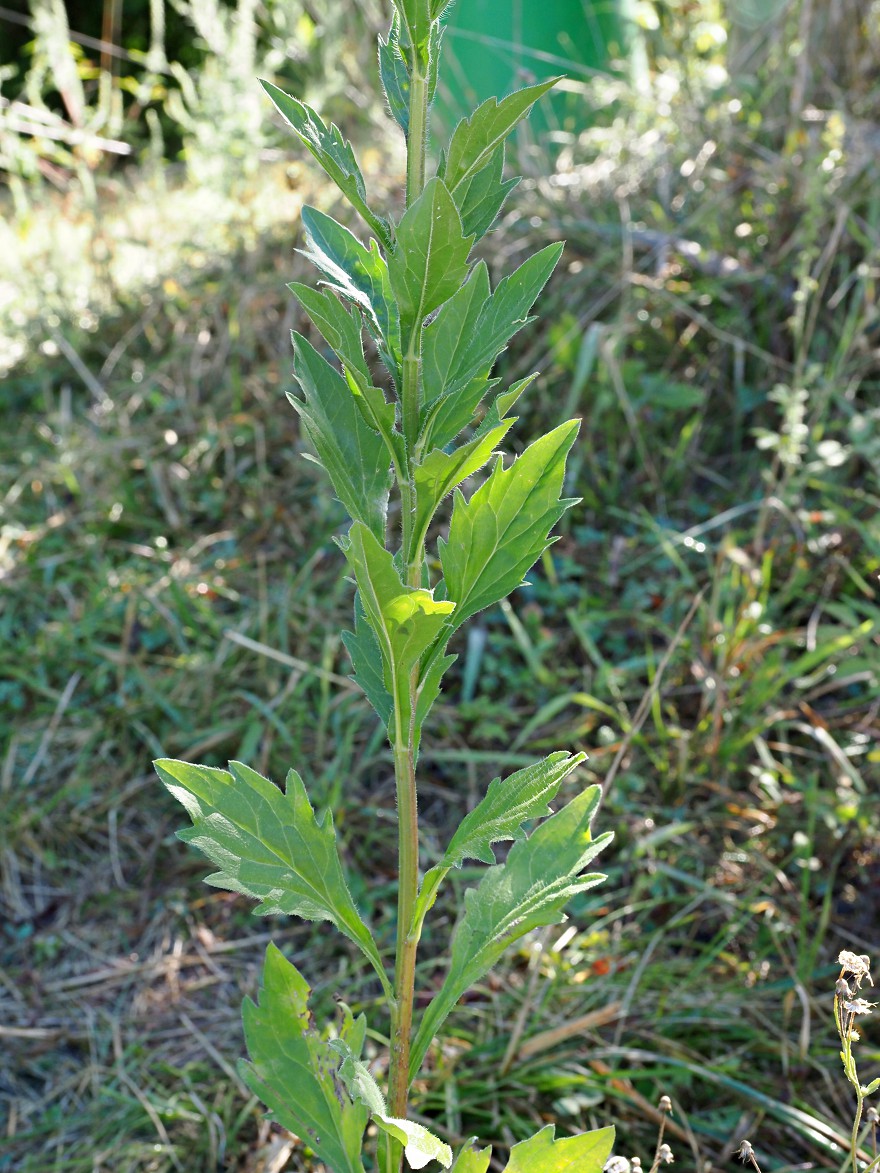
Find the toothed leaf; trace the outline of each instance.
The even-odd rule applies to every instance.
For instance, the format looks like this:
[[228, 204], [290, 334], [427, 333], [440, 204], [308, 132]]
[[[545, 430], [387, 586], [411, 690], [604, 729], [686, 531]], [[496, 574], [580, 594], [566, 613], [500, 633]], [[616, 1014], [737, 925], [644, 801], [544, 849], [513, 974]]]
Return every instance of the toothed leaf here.
[[601, 1173], [610, 1156], [615, 1137], [613, 1126], [555, 1140], [555, 1126], [550, 1124], [532, 1137], [513, 1146], [504, 1173]]
[[440, 538], [438, 543], [447, 597], [457, 605], [449, 623], [456, 629], [470, 616], [501, 599], [523, 584], [524, 576], [551, 542], [549, 532], [573, 501], [561, 499], [566, 458], [576, 436], [579, 421], [570, 421], [537, 440], [505, 470], [501, 456], [487, 480], [467, 500], [457, 490], [447, 542]]
[[592, 840], [589, 827], [599, 805], [600, 789], [592, 786], [561, 810], [539, 825], [527, 839], [513, 843], [505, 863], [488, 868], [478, 886], [465, 892], [465, 912], [454, 933], [449, 968], [441, 988], [425, 1012], [412, 1047], [411, 1072], [418, 1071], [434, 1035], [462, 995], [490, 969], [509, 945], [537, 927], [562, 921], [564, 906], [573, 896], [598, 884], [606, 877], [600, 874], [582, 874], [585, 868], [612, 837], [609, 833]]
[[399, 357], [400, 340], [397, 310], [388, 274], [388, 267], [374, 239], [367, 248], [349, 231], [331, 217], [310, 206], [304, 206], [301, 215], [307, 246], [304, 253], [324, 275], [330, 285], [365, 311], [368, 324], [395, 363]]
[[399, 19], [396, 15], [386, 41], [379, 38], [379, 55], [380, 75], [390, 114], [407, 136], [409, 132], [409, 106], [410, 78], [409, 69], [399, 48]]
[[355, 627], [353, 632], [343, 632], [342, 639], [351, 659], [354, 671], [353, 678], [362, 689], [370, 703], [385, 726], [389, 725], [393, 709], [393, 700], [385, 685], [380, 648], [376, 635], [364, 618], [360, 601], [356, 598], [355, 611]]
[[432, 590], [404, 586], [391, 554], [365, 526], [355, 523], [350, 532], [350, 543], [346, 552], [355, 575], [365, 617], [377, 636], [383, 662], [385, 688], [402, 705], [408, 690], [408, 677], [411, 670], [447, 624], [454, 607], [453, 603], [434, 599]]
[[329, 920], [358, 946], [384, 978], [382, 962], [370, 932], [357, 911], [345, 881], [331, 811], [324, 811], [317, 820], [300, 776], [294, 769], [288, 772], [285, 792], [244, 764], [230, 761], [228, 771], [164, 758], [155, 763], [156, 770], [169, 791], [186, 809], [194, 825], [177, 833], [180, 839], [199, 848], [220, 870], [207, 878], [209, 884], [259, 900], [256, 912], [262, 915], [296, 915], [312, 921]]
[[[370, 1116], [366, 1107], [351, 1100], [339, 1076], [340, 1057], [313, 1028], [308, 1007], [309, 986], [293, 965], [270, 943], [266, 955], [258, 1004], [246, 998], [243, 1009], [244, 1029], [250, 1060], [240, 1065], [241, 1073], [250, 1090], [270, 1108], [274, 1119], [313, 1149], [319, 1160], [336, 1173], [364, 1173], [361, 1158], [363, 1135]], [[348, 1011], [341, 1036], [353, 1052], [360, 1053], [366, 1026], [363, 1016], [354, 1023]]]
[[494, 96], [480, 105], [470, 118], [459, 123], [454, 132], [446, 155], [443, 178], [452, 193], [483, 168], [521, 119], [528, 113], [535, 101], [555, 85], [559, 79], [555, 78], [515, 92], [500, 102]]
[[389, 261], [389, 278], [400, 310], [401, 332], [404, 345], [417, 350], [420, 332], [424, 318], [446, 301], [460, 288], [468, 273], [468, 257], [473, 237], [463, 237], [460, 217], [453, 201], [441, 180], [434, 178], [428, 182], [420, 196], [408, 209], [398, 225], [396, 247]]
[[331, 481], [338, 497], [352, 518], [363, 523], [374, 533], [384, 537], [390, 480], [391, 459], [384, 440], [365, 421], [345, 378], [323, 358], [305, 338], [294, 333], [295, 373], [305, 398], [289, 396], [290, 401], [300, 416], [304, 429]]
[[328, 127], [313, 109], [269, 82], [262, 79], [261, 84], [279, 112], [298, 137], [350, 202], [361, 214], [372, 229], [388, 245], [391, 239], [388, 225], [368, 207], [365, 184], [351, 145], [333, 123]]

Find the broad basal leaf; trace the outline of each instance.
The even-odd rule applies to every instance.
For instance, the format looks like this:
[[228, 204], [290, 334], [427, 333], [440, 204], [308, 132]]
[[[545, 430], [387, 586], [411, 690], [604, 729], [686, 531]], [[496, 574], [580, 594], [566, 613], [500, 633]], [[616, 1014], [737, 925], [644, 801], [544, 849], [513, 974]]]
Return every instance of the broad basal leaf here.
[[460, 1151], [451, 1168], [451, 1173], [487, 1173], [492, 1152], [491, 1146], [481, 1149], [476, 1149], [477, 1138], [471, 1138]]
[[524, 838], [523, 823], [551, 814], [548, 803], [555, 797], [564, 778], [586, 758], [585, 754], [570, 755], [562, 751], [552, 754], [542, 761], [518, 771], [502, 781], [500, 777], [491, 782], [484, 798], [463, 820], [440, 861], [425, 874], [418, 898], [416, 916], [420, 921], [433, 904], [440, 885], [451, 867], [458, 867], [468, 858], [491, 864], [495, 863], [492, 844], [506, 840], [518, 840]]
[[391, 458], [384, 439], [367, 424], [345, 378], [323, 358], [305, 338], [294, 333], [295, 373], [306, 398], [289, 397], [320, 460], [330, 477], [337, 495], [351, 517], [367, 526], [373, 533], [384, 537], [390, 480]]
[[344, 877], [331, 813], [327, 810], [317, 820], [300, 776], [293, 769], [288, 773], [285, 793], [250, 768], [238, 762], [230, 762], [228, 771], [164, 758], [154, 763], [158, 774], [172, 795], [183, 804], [194, 825], [179, 832], [177, 837], [199, 848], [220, 870], [206, 878], [209, 884], [258, 899], [258, 915], [296, 915], [313, 921], [328, 920], [358, 945], [387, 984], [384, 968], [370, 932], [356, 910]]
[[353, 1100], [364, 1105], [370, 1112], [373, 1120], [379, 1128], [404, 1145], [404, 1152], [411, 1169], [421, 1169], [432, 1160], [437, 1160], [447, 1169], [452, 1161], [452, 1150], [422, 1125], [407, 1120], [389, 1116], [384, 1096], [366, 1065], [349, 1048], [343, 1039], [331, 1044], [344, 1059], [340, 1068], [340, 1076]]
[[446, 301], [459, 289], [468, 273], [467, 261], [473, 238], [463, 236], [460, 217], [452, 198], [441, 180], [434, 178], [428, 182], [418, 199], [409, 207], [398, 225], [396, 245], [388, 266], [390, 280], [399, 308], [404, 349], [418, 353], [420, 332], [424, 318]]
[[365, 616], [377, 636], [383, 660], [385, 687], [402, 707], [408, 699], [408, 674], [448, 622], [455, 605], [450, 602], [435, 600], [430, 590], [405, 586], [395, 566], [392, 555], [365, 526], [355, 523], [351, 529], [347, 556], [354, 571]]
[[390, 245], [392, 237], [387, 223], [371, 211], [367, 202], [364, 180], [350, 143], [344, 139], [338, 128], [333, 124], [328, 128], [320, 117], [313, 109], [289, 95], [268, 81], [262, 80], [261, 84], [278, 111], [329, 176], [385, 244]]
[[555, 1126], [550, 1124], [534, 1136], [513, 1146], [504, 1173], [601, 1173], [610, 1156], [615, 1137], [614, 1127], [608, 1127], [569, 1137], [554, 1140]]
[[396, 13], [386, 42], [379, 38], [379, 60], [381, 81], [388, 105], [389, 112], [407, 136], [409, 132], [409, 109], [410, 79], [409, 68], [402, 54], [399, 43], [399, 18]]
[[333, 288], [356, 303], [365, 311], [368, 323], [389, 356], [396, 364], [400, 353], [400, 336], [397, 310], [388, 274], [388, 267], [374, 239], [368, 249], [349, 231], [331, 217], [309, 206], [304, 206], [301, 215], [307, 246], [304, 253], [321, 271]]
[[450, 191], [454, 193], [459, 186], [467, 181], [485, 166], [519, 121], [528, 113], [535, 101], [555, 85], [559, 79], [555, 78], [515, 92], [500, 102], [494, 97], [481, 104], [470, 118], [458, 124], [449, 146], [442, 175]]
[[589, 827], [600, 800], [600, 788], [590, 787], [560, 811], [538, 826], [526, 840], [513, 843], [505, 863], [488, 869], [477, 887], [465, 892], [465, 912], [454, 933], [449, 968], [443, 986], [427, 1008], [412, 1047], [411, 1072], [417, 1072], [433, 1037], [461, 996], [491, 968], [509, 945], [536, 927], [557, 923], [563, 918], [564, 905], [576, 894], [592, 887], [605, 878], [602, 874], [582, 874], [585, 867], [610, 840], [610, 833], [592, 841]]
[[440, 538], [438, 543], [447, 597], [457, 604], [450, 622], [456, 629], [471, 615], [501, 599], [523, 583], [525, 575], [550, 542], [549, 533], [564, 511], [576, 501], [560, 499], [564, 477], [566, 456], [576, 437], [578, 421], [570, 421], [537, 440], [505, 470], [501, 456], [487, 480], [474, 492], [468, 502], [457, 490], [447, 542]]
[[[308, 1006], [309, 987], [297, 970], [271, 943], [266, 954], [258, 1005], [247, 998], [243, 1008], [244, 1030], [251, 1063], [241, 1063], [241, 1073], [251, 1091], [269, 1107], [277, 1123], [303, 1139], [315, 1152], [319, 1160], [335, 1173], [364, 1173], [361, 1158], [363, 1135], [370, 1116], [367, 1107], [351, 1100], [338, 1074], [342, 1059], [313, 1029]], [[341, 1037], [353, 1053], [360, 1054], [367, 1024], [362, 1016], [355, 1022], [348, 1011]]]

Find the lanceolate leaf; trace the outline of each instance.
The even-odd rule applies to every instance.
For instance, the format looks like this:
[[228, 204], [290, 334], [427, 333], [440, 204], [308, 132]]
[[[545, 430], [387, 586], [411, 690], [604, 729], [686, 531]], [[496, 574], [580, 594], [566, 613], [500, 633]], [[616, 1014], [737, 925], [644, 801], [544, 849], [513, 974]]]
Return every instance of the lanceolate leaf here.
[[[309, 987], [297, 970], [271, 943], [266, 955], [258, 1004], [246, 999], [243, 1009], [245, 1035], [251, 1063], [241, 1063], [241, 1073], [251, 1091], [267, 1104], [279, 1124], [304, 1140], [315, 1152], [319, 1160], [336, 1173], [364, 1173], [361, 1157], [363, 1135], [370, 1116], [367, 1107], [350, 1099], [338, 1074], [342, 1059], [313, 1029], [308, 1006]], [[348, 1012], [341, 1036], [353, 1053], [360, 1054], [367, 1024], [362, 1016], [354, 1022]]]
[[462, 393], [475, 377], [487, 375], [492, 365], [511, 337], [530, 320], [528, 313], [557, 263], [563, 246], [549, 245], [527, 260], [512, 274], [502, 280], [493, 294], [489, 293], [488, 271], [482, 261], [475, 266], [470, 280], [439, 311], [435, 319], [425, 328], [423, 353], [424, 389], [423, 425], [439, 409], [434, 405], [439, 399]]
[[347, 310], [336, 295], [328, 290], [321, 291], [300, 283], [291, 283], [287, 286], [294, 294], [326, 341], [343, 363], [352, 370], [356, 370], [369, 381], [371, 377], [364, 355], [360, 313], [357, 309]]
[[488, 271], [485, 261], [478, 261], [468, 280], [453, 294], [434, 319], [424, 328], [422, 353], [423, 363], [424, 400], [427, 405], [456, 388], [453, 378], [458, 358], [470, 344], [482, 311], [491, 298]]
[[366, 247], [350, 232], [331, 217], [309, 206], [304, 206], [301, 214], [307, 245], [305, 255], [319, 268], [333, 288], [356, 303], [366, 312], [368, 324], [393, 360], [399, 359], [400, 342], [397, 310], [388, 275], [388, 268], [374, 240]]
[[504, 864], [488, 868], [478, 886], [465, 892], [465, 911], [453, 937], [450, 965], [443, 986], [427, 1008], [412, 1047], [411, 1072], [417, 1072], [433, 1037], [463, 993], [487, 972], [510, 944], [538, 926], [558, 923], [563, 917], [563, 908], [573, 895], [591, 888], [605, 878], [602, 874], [582, 874], [585, 867], [610, 840], [610, 833], [592, 841], [589, 825], [599, 805], [600, 789], [592, 786], [547, 820], [538, 826], [527, 840], [514, 843]]
[[459, 289], [468, 273], [467, 261], [473, 238], [463, 236], [459, 214], [452, 199], [441, 180], [435, 178], [430, 180], [419, 197], [406, 212], [398, 225], [396, 246], [389, 262], [389, 277], [400, 311], [402, 340], [405, 348], [418, 351], [418, 340], [424, 318], [446, 301]]
[[503, 142], [493, 152], [487, 164], [456, 188], [454, 198], [460, 213], [465, 234], [474, 234], [478, 240], [491, 228], [510, 192], [519, 182], [519, 177], [503, 181], [503, 171], [505, 151]]
[[359, 211], [370, 227], [386, 245], [390, 245], [392, 238], [387, 223], [372, 212], [367, 203], [364, 180], [350, 143], [344, 139], [337, 127], [333, 124], [328, 128], [316, 112], [264, 79], [261, 84], [281, 115], [354, 207]]
[[431, 32], [433, 0], [393, 0], [408, 35], [408, 39], [415, 48], [420, 51], [420, 56], [426, 58], [428, 40]]
[[364, 618], [360, 601], [356, 597], [355, 608], [355, 627], [353, 632], [344, 632], [342, 638], [351, 659], [354, 670], [353, 679], [363, 690], [372, 706], [387, 728], [391, 719], [393, 707], [392, 697], [385, 685], [381, 653], [376, 635]]
[[608, 1127], [569, 1137], [554, 1139], [555, 1125], [549, 1124], [534, 1136], [513, 1146], [504, 1173], [601, 1173], [610, 1156], [615, 1137], [614, 1127]]
[[416, 916], [420, 920], [433, 904], [440, 885], [451, 867], [460, 867], [466, 857], [490, 864], [496, 863], [491, 844], [505, 840], [518, 840], [524, 838], [523, 823], [551, 814], [548, 804], [556, 795], [565, 777], [586, 758], [585, 754], [571, 755], [560, 751], [535, 764], [518, 771], [504, 780], [497, 778], [492, 781], [484, 798], [463, 820], [440, 861], [426, 873], [419, 895]]
[[443, 177], [450, 191], [454, 193], [459, 186], [468, 180], [485, 166], [519, 121], [528, 113], [535, 101], [555, 85], [559, 79], [555, 78], [515, 92], [500, 102], [494, 97], [481, 104], [470, 118], [459, 123], [454, 132], [445, 161]]
[[390, 114], [401, 127], [406, 136], [409, 131], [409, 102], [410, 80], [409, 70], [400, 50], [399, 41], [399, 18], [396, 14], [386, 42], [379, 38], [379, 55], [380, 75]]
[[524, 576], [551, 541], [548, 535], [565, 510], [576, 501], [560, 499], [565, 471], [565, 460], [577, 433], [578, 421], [570, 421], [537, 440], [506, 470], [500, 456], [490, 476], [468, 501], [457, 490], [447, 542], [440, 538], [438, 545], [444, 576], [446, 596], [457, 604], [450, 621], [456, 629], [470, 616], [504, 597], [523, 583]]
[[374, 533], [384, 537], [390, 478], [390, 456], [384, 440], [365, 421], [345, 378], [323, 358], [305, 338], [294, 333], [295, 368], [305, 399], [290, 396], [290, 401], [301, 417], [306, 432], [332, 482], [337, 495], [351, 517], [367, 526]]
[[474, 334], [467, 340], [467, 345], [459, 349], [450, 376], [451, 387], [459, 386], [479, 372], [490, 367], [512, 336], [531, 320], [528, 315], [530, 310], [554, 269], [562, 252], [562, 244], [554, 244], [546, 247], [528, 259], [513, 273], [500, 281], [491, 298], [480, 313]]
[[514, 421], [507, 419], [449, 454], [438, 448], [430, 452], [414, 470], [413, 475], [416, 488], [416, 508], [413, 529], [413, 549], [418, 548], [440, 503], [453, 489], [485, 464]]
[[242, 763], [230, 762], [228, 771], [164, 758], [154, 764], [167, 789], [183, 804], [194, 825], [178, 833], [179, 838], [199, 848], [220, 870], [207, 878], [209, 884], [258, 899], [258, 915], [296, 915], [313, 921], [328, 920], [359, 946], [386, 983], [384, 968], [371, 934], [355, 908], [343, 874], [331, 812], [326, 811], [316, 820], [301, 778], [294, 769], [288, 773], [285, 792]]
[[347, 555], [354, 571], [365, 616], [377, 636], [383, 660], [385, 687], [402, 707], [408, 684], [408, 674], [446, 625], [455, 605], [450, 602], [435, 600], [432, 591], [404, 585], [396, 568], [391, 554], [365, 526], [356, 523], [352, 526]]

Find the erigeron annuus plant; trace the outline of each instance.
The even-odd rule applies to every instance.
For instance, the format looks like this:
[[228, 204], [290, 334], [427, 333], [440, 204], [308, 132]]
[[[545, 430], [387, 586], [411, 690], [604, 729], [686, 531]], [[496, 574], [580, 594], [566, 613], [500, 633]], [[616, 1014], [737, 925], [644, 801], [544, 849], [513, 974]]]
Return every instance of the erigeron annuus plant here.
[[[341, 1005], [342, 1024], [319, 1032], [309, 1014], [307, 981], [274, 945], [267, 952], [258, 1002], [245, 1001], [244, 1022], [249, 1058], [243, 1077], [283, 1126], [300, 1136], [332, 1173], [398, 1172], [405, 1157], [412, 1168], [454, 1162], [449, 1147], [408, 1116], [409, 1089], [444, 1021], [466, 990], [484, 976], [508, 946], [539, 926], [558, 923], [569, 899], [605, 878], [584, 870], [611, 836], [590, 836], [600, 790], [591, 786], [553, 815], [548, 805], [585, 755], [558, 752], [489, 786], [484, 798], [462, 821], [438, 863], [420, 873], [416, 772], [423, 727], [454, 657], [447, 649], [462, 624], [515, 589], [552, 540], [549, 532], [573, 501], [562, 498], [566, 458], [577, 434], [572, 420], [534, 441], [510, 464], [496, 451], [515, 421], [509, 412], [535, 376], [506, 387], [491, 373], [496, 359], [523, 324], [559, 259], [561, 245], [545, 247], [491, 288], [487, 265], [470, 259], [473, 246], [490, 229], [515, 181], [502, 179], [506, 138], [553, 81], [484, 103], [456, 128], [433, 176], [425, 174], [428, 119], [440, 61], [444, 0], [396, 0], [390, 34], [379, 45], [380, 73], [390, 112], [407, 137], [406, 208], [397, 223], [372, 208], [351, 145], [313, 110], [264, 81], [274, 105], [363, 219], [372, 236], [368, 244], [315, 207], [301, 213], [308, 255], [323, 277], [320, 289], [296, 283], [290, 288], [339, 361], [336, 367], [298, 333], [293, 338], [299, 395], [290, 397], [306, 435], [352, 522], [340, 544], [357, 588], [353, 628], [343, 636], [358, 682], [384, 724], [393, 751], [399, 827], [399, 874], [395, 956], [391, 973], [347, 886], [330, 811], [316, 817], [301, 776], [291, 769], [283, 791], [240, 762], [224, 770], [169, 760], [158, 761], [157, 772], [193, 820], [180, 837], [198, 846], [219, 869], [207, 882], [258, 899], [257, 913], [330, 921], [362, 951], [382, 986], [390, 1020], [387, 1093], [361, 1058], [367, 1023]], [[468, 858], [488, 864], [478, 884], [467, 891], [440, 988], [414, 1022], [416, 958], [425, 923], [446, 875]], [[556, 1139], [552, 1124], [511, 1150], [508, 1173], [599, 1173], [611, 1150], [613, 1129]], [[457, 1173], [486, 1173], [492, 1152], [470, 1141], [454, 1160]], [[428, 541], [448, 497], [454, 496], [446, 536], [429, 552]], [[364, 329], [373, 341], [389, 377], [378, 381], [365, 356]], [[491, 472], [467, 497], [460, 485], [491, 462]], [[504, 864], [495, 863], [493, 843], [514, 840]], [[399, 527], [388, 523], [392, 491], [399, 501]], [[528, 835], [523, 824], [549, 815]]]

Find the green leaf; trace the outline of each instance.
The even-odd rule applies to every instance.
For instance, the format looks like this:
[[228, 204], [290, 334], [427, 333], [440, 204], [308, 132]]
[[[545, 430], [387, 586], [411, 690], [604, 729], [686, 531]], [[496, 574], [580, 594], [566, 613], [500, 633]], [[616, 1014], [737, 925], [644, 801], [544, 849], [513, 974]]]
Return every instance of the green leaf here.
[[442, 677], [456, 660], [456, 655], [443, 655], [446, 645], [442, 645], [423, 668], [418, 688], [415, 718], [415, 744], [418, 749], [422, 728], [429, 712], [439, 695]]
[[398, 226], [396, 246], [388, 265], [390, 282], [399, 307], [402, 339], [406, 348], [417, 351], [420, 331], [425, 317], [446, 301], [460, 288], [468, 273], [468, 257], [473, 238], [463, 236], [458, 210], [442, 181], [435, 178], [428, 182], [418, 199], [408, 208]]
[[[251, 1063], [241, 1063], [241, 1073], [249, 1088], [270, 1108], [274, 1118], [285, 1128], [302, 1138], [315, 1152], [319, 1160], [336, 1173], [364, 1173], [361, 1158], [363, 1136], [370, 1114], [363, 1105], [351, 1101], [337, 1075], [342, 1060], [312, 1028], [308, 1005], [309, 987], [297, 970], [272, 943], [267, 949], [258, 1004], [246, 998], [243, 1009], [244, 1031]], [[341, 1034], [353, 1051], [360, 1052], [366, 1027], [363, 1017], [354, 1022], [349, 1011]]]
[[379, 60], [381, 81], [391, 115], [402, 129], [406, 136], [409, 132], [409, 108], [410, 76], [409, 69], [400, 49], [399, 40], [399, 18], [396, 13], [386, 41], [379, 38]]
[[504, 182], [503, 173], [505, 150], [503, 142], [493, 152], [487, 164], [456, 188], [454, 198], [461, 216], [463, 230], [466, 235], [473, 234], [478, 240], [487, 233], [496, 219], [511, 190], [520, 182], [519, 176]]
[[346, 552], [354, 571], [365, 616], [377, 636], [385, 670], [384, 677], [385, 685], [408, 720], [408, 677], [411, 670], [445, 627], [454, 608], [452, 603], [434, 599], [432, 590], [405, 586], [394, 564], [393, 556], [365, 526], [355, 523], [350, 532], [350, 543]]
[[389, 1116], [383, 1095], [367, 1066], [352, 1053], [343, 1040], [331, 1045], [339, 1053], [346, 1056], [340, 1068], [340, 1076], [353, 1100], [366, 1106], [378, 1127], [403, 1145], [407, 1160], [412, 1169], [421, 1169], [432, 1160], [437, 1160], [447, 1169], [452, 1162], [452, 1150], [422, 1125], [407, 1120]]
[[492, 1149], [490, 1145], [481, 1150], [476, 1148], [477, 1138], [470, 1139], [460, 1151], [451, 1169], [451, 1173], [486, 1173], [491, 1159]]
[[432, 19], [431, 10], [436, 0], [393, 0], [408, 35], [408, 39], [414, 48], [419, 51], [421, 56], [426, 60], [427, 43], [431, 32]]
[[446, 157], [442, 175], [450, 191], [454, 193], [457, 188], [479, 172], [491, 159], [494, 153], [522, 118], [527, 115], [535, 101], [555, 85], [560, 79], [555, 78], [515, 92], [499, 102], [493, 97], [480, 105], [470, 118], [459, 123], [453, 134]]
[[410, 1167], [415, 1170], [421, 1169], [433, 1160], [438, 1161], [446, 1169], [452, 1164], [452, 1149], [442, 1142], [425, 1127], [412, 1121], [374, 1114], [373, 1119], [378, 1127], [402, 1144], [407, 1161]]
[[526, 837], [521, 826], [527, 821], [552, 814], [548, 804], [556, 795], [563, 781], [587, 756], [582, 753], [572, 755], [559, 750], [538, 763], [521, 769], [503, 780], [499, 776], [491, 782], [485, 796], [460, 824], [438, 866], [446, 868], [457, 867], [468, 858], [494, 865], [495, 859], [491, 845], [502, 840], [521, 840]]
[[423, 367], [424, 401], [429, 404], [455, 388], [453, 378], [458, 357], [470, 344], [481, 314], [491, 297], [488, 272], [485, 262], [481, 260], [474, 267], [469, 278], [451, 297], [433, 320], [424, 328], [422, 353]]
[[269, 82], [261, 79], [261, 84], [278, 111], [329, 176], [386, 246], [391, 244], [392, 236], [387, 223], [372, 212], [367, 203], [364, 180], [350, 143], [344, 139], [338, 128], [333, 124], [328, 127], [314, 110]]
[[496, 863], [491, 844], [505, 840], [520, 840], [524, 838], [523, 823], [551, 814], [548, 803], [555, 797], [565, 777], [586, 758], [585, 754], [570, 755], [559, 750], [542, 761], [515, 772], [502, 782], [500, 776], [491, 782], [483, 799], [463, 820], [440, 861], [427, 872], [422, 883], [416, 907], [416, 919], [421, 922], [434, 902], [441, 883], [451, 868], [460, 867], [466, 857], [490, 864]]
[[432, 450], [412, 472], [416, 491], [416, 505], [412, 536], [413, 550], [420, 548], [431, 521], [440, 503], [455, 487], [482, 467], [491, 457], [495, 449], [512, 425], [513, 420], [504, 420], [450, 454], [438, 449]]
[[400, 338], [397, 309], [388, 274], [388, 267], [374, 239], [368, 249], [349, 231], [331, 217], [309, 206], [304, 206], [301, 215], [307, 246], [303, 253], [324, 275], [332, 287], [362, 308], [367, 316], [367, 321], [386, 353], [386, 361], [394, 366], [400, 358]]
[[554, 1140], [555, 1126], [550, 1124], [532, 1137], [513, 1146], [504, 1173], [601, 1173], [610, 1156], [615, 1137], [614, 1127], [608, 1127], [569, 1137]]
[[354, 670], [353, 679], [363, 690], [367, 698], [386, 728], [390, 724], [393, 708], [393, 700], [385, 685], [382, 667], [382, 658], [376, 635], [364, 618], [360, 599], [356, 596], [355, 607], [355, 627], [353, 632], [343, 632], [342, 639], [351, 659]]
[[863, 1095], [870, 1095], [880, 1089], [880, 1078], [877, 1078], [868, 1085], [861, 1089]]
[[526, 840], [513, 843], [505, 863], [488, 868], [478, 886], [465, 892], [465, 912], [454, 933], [449, 967], [444, 983], [423, 1016], [412, 1048], [411, 1073], [418, 1071], [434, 1035], [462, 995], [491, 968], [509, 945], [536, 927], [558, 923], [563, 917], [563, 907], [573, 896], [594, 886], [606, 878], [600, 874], [582, 874], [584, 868], [612, 838], [610, 832], [593, 841], [589, 827], [599, 805], [600, 787], [590, 787], [561, 810], [539, 825]]
[[184, 806], [194, 825], [177, 833], [179, 838], [199, 848], [220, 870], [206, 878], [208, 884], [258, 899], [257, 915], [296, 915], [312, 921], [329, 920], [361, 949], [388, 986], [384, 967], [370, 932], [357, 911], [345, 881], [331, 812], [327, 810], [317, 820], [300, 776], [294, 769], [288, 772], [285, 792], [242, 763], [229, 762], [229, 771], [164, 758], [153, 764], [170, 793]]
[[564, 478], [566, 457], [577, 435], [577, 420], [561, 425], [535, 442], [505, 470], [500, 456], [489, 478], [474, 492], [468, 502], [457, 490], [448, 539], [438, 541], [447, 597], [457, 604], [450, 624], [456, 629], [470, 616], [501, 599], [523, 584], [524, 576], [551, 542], [548, 533], [575, 499], [560, 499]]
[[320, 291], [304, 284], [294, 282], [287, 285], [326, 341], [346, 367], [357, 371], [368, 381], [372, 378], [364, 356], [361, 322], [358, 309], [349, 312], [334, 293], [328, 290]]
[[305, 398], [289, 397], [320, 460], [330, 477], [338, 497], [352, 518], [363, 523], [374, 533], [384, 537], [390, 480], [390, 456], [383, 438], [368, 426], [345, 378], [323, 358], [304, 337], [293, 334], [295, 356], [294, 369]]
[[423, 365], [424, 373], [424, 405], [422, 411], [422, 428], [440, 409], [434, 406], [436, 400], [467, 393], [466, 389], [477, 376], [487, 376], [493, 363], [515, 333], [530, 321], [529, 311], [549, 278], [561, 254], [562, 245], [554, 244], [542, 249], [500, 282], [494, 293], [489, 293], [488, 273], [481, 261], [475, 266], [471, 278], [458, 294], [445, 304], [424, 331]]

